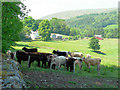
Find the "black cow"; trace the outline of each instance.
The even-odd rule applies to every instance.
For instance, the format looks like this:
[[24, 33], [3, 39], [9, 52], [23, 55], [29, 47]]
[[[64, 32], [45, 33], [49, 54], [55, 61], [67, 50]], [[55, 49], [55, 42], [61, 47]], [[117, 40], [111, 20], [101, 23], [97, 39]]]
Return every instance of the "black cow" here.
[[24, 50], [26, 52], [37, 52], [37, 48], [28, 49], [25, 47], [23, 47], [22, 50]]
[[68, 56], [68, 52], [62, 51], [57, 50], [56, 52], [54, 49], [52, 53], [57, 54], [59, 56]]
[[40, 59], [41, 61], [42, 57], [40, 57], [38, 53], [33, 53], [20, 51], [18, 51], [20, 50], [16, 51], [16, 57], [19, 63], [21, 64], [21, 61], [28, 61], [28, 65], [30, 68], [31, 63], [35, 61], [35, 59], [38, 63], [39, 68], [40, 66]]
[[70, 57], [68, 57], [66, 63], [67, 71], [68, 71], [70, 67], [70, 72], [76, 71], [75, 70], [75, 63], [74, 65], [75, 61], [76, 59], [77, 61], [77, 59]]

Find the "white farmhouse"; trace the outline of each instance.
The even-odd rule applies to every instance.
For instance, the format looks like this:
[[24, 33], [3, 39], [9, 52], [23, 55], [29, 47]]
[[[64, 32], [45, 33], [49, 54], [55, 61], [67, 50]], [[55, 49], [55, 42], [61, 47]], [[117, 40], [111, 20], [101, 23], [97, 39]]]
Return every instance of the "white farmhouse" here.
[[38, 36], [39, 38], [38, 30], [34, 31], [32, 29], [30, 36], [32, 40], [35, 40]]
[[51, 33], [51, 36], [49, 36], [53, 39], [62, 39], [62, 35], [61, 34]]

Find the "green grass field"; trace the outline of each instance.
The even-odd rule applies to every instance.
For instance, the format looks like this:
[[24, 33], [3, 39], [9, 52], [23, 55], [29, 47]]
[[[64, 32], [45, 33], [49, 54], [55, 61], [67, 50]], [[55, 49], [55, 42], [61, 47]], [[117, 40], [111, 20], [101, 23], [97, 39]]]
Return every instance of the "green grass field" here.
[[[97, 58], [97, 57], [101, 58], [102, 62], [101, 60], [101, 67], [100, 74], [99, 78], [104, 78], [102, 77], [109, 78], [118, 78], [118, 39], [108, 39], [100, 40], [101, 49], [98, 51], [101, 51], [101, 54], [94, 52], [89, 48], [89, 39], [85, 39], [83, 40], [67, 41], [50, 41], [46, 42], [42, 41], [23, 42], [16, 42], [16, 45], [11, 47], [15, 48], [11, 50], [13, 51], [17, 50], [21, 50], [25, 45], [28, 48], [38, 48], [39, 53], [40, 52], [44, 52], [53, 53], [51, 52], [55, 49], [56, 50], [66, 51], [75, 52], [82, 52], [86, 57], [86, 54], [88, 54], [92, 55], [92, 58]], [[97, 67], [95, 66], [91, 66], [91, 72], [88, 72], [88, 70], [85, 64], [86, 63], [83, 63], [83, 67], [81, 71], [79, 69], [78, 65], [76, 65], [76, 70], [75, 74], [77, 75], [90, 77], [98, 77], [97, 72]], [[24, 70], [41, 70], [39, 71], [43, 70], [48, 72], [49, 71], [51, 71], [49, 70], [50, 69], [45, 69], [37, 67], [36, 64], [37, 64], [36, 62], [32, 63], [31, 69], [27, 67], [27, 62], [24, 63], [22, 63], [22, 65], [24, 68]], [[60, 71], [58, 72], [60, 72], [68, 74], [73, 74], [73, 73], [62, 70], [63, 71], [58, 70], [56, 71], [54, 70], [50, 70], [56, 72]]]

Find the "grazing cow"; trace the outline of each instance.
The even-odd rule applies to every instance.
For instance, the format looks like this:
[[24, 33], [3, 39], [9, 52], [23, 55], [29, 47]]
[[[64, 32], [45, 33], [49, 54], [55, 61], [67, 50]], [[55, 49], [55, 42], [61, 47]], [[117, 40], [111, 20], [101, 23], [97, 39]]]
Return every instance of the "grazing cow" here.
[[[63, 65], [64, 63], [66, 69], [66, 57], [62, 56], [55, 56], [57, 57], [53, 56], [51, 60], [51, 62], [50, 69], [51, 69], [53, 64], [54, 64], [60, 68], [62, 64]], [[55, 68], [56, 70], [56, 67]]]
[[91, 58], [87, 57], [85, 58], [84, 56], [83, 60], [89, 69], [89, 73], [90, 71], [90, 66], [92, 65], [93, 66], [97, 65], [97, 71], [101, 70], [100, 69], [100, 67], [101, 59], [99, 58]]
[[46, 66], [46, 62], [48, 62], [48, 56], [53, 54], [49, 53], [45, 53], [37, 52], [31, 52], [29, 53], [30, 57], [30, 63], [32, 63], [31, 59], [32, 57], [32, 60], [35, 59], [38, 61], [39, 68], [40, 66], [40, 61], [42, 61], [42, 69], [45, 65], [45, 68], [48, 68]]
[[40, 53], [39, 51], [39, 56], [43, 58], [41, 59], [42, 63], [42, 69], [44, 64], [45, 68], [48, 68], [46, 66], [46, 62], [48, 62], [48, 67], [50, 67], [50, 65], [49, 58], [48, 57], [53, 54], [51, 53]]
[[86, 57], [88, 58], [91, 58], [91, 55], [89, 54], [88, 53]]
[[77, 52], [69, 52], [70, 56], [73, 57], [83, 57], [83, 53]]
[[52, 55], [51, 53], [47, 53], [33, 52], [28, 52], [18, 51], [16, 52], [16, 56], [17, 58], [19, 63], [21, 64], [21, 60], [26, 61], [28, 61], [28, 65], [30, 68], [31, 63], [35, 61], [39, 62], [38, 63], [39, 68], [40, 66], [40, 61], [42, 61], [42, 69], [44, 64], [45, 68], [46, 66], [46, 62], [48, 62], [48, 60], [47, 56]]
[[79, 63], [80, 70], [82, 67], [82, 58], [78, 57], [68, 57], [67, 59], [66, 66], [68, 71], [70, 66], [70, 72], [73, 72], [71, 71], [75, 72], [75, 64], [78, 63]]
[[24, 50], [26, 52], [37, 52], [37, 48], [28, 49], [25, 47], [23, 47], [22, 50]]
[[[58, 57], [56, 56], [58, 55], [55, 54], [47, 56], [48, 62], [48, 67], [50, 68], [52, 57]], [[55, 66], [57, 65], [53, 64], [52, 67], [52, 69], [55, 69]]]
[[36, 53], [25, 52], [21, 51], [16, 51], [16, 57], [19, 63], [21, 64], [22, 59], [24, 61], [28, 61], [28, 65], [30, 68], [31, 63], [35, 61], [35, 59], [38, 63], [39, 68], [40, 66], [40, 60], [43, 58], [38, 56], [40, 55], [38, 53], [34, 54]]
[[64, 56], [68, 57], [68, 52], [66, 51], [61, 51], [57, 50], [56, 52], [54, 49], [52, 53], [57, 54], [59, 56]]
[[75, 61], [75, 65], [78, 64], [81, 71], [82, 67], [82, 63], [84, 56], [83, 58], [77, 57], [73, 57], [73, 58], [78, 60]]

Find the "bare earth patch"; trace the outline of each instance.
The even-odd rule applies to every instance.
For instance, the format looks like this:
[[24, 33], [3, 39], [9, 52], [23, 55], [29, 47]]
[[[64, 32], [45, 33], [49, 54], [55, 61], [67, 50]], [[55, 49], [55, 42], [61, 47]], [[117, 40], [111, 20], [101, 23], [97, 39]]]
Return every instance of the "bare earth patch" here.
[[26, 82], [28, 87], [31, 88], [118, 88], [118, 80], [116, 79], [98, 78], [93, 78], [83, 77], [72, 75], [68, 75], [60, 73], [50, 72], [45, 72], [41, 71], [43, 72], [37, 71], [22, 71], [24, 78], [24, 79]]

